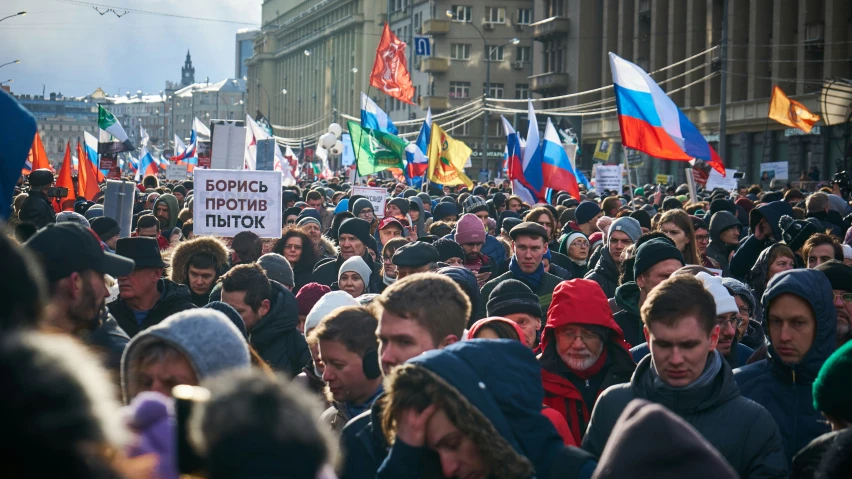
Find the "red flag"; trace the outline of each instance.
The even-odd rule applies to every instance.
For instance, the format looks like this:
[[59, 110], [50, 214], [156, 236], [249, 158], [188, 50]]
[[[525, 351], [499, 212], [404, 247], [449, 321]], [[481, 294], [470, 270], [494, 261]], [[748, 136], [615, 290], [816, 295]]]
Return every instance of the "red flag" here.
[[77, 146], [78, 162], [78, 181], [79, 195], [88, 200], [93, 200], [96, 195], [101, 192], [98, 183], [98, 176], [92, 163], [87, 160], [79, 142]]
[[52, 171], [55, 171], [49, 161], [39, 133], [35, 132], [34, 139], [25, 166], [22, 170], [22, 174], [29, 174], [27, 167], [28, 165], [32, 171], [37, 169], [46, 168]]
[[71, 172], [73, 166], [71, 158], [70, 142], [67, 142], [64, 159], [59, 171], [58, 177], [55, 186], [68, 188], [68, 197], [64, 199], [59, 197], [54, 203], [54, 209], [58, 212], [64, 211], [59, 202], [69, 198], [73, 200], [76, 196], [76, 195]]
[[390, 96], [406, 103], [413, 104], [411, 100], [415, 91], [408, 71], [405, 55], [406, 44], [400, 40], [391, 32], [386, 22], [377, 50], [374, 65], [370, 77], [370, 84]]

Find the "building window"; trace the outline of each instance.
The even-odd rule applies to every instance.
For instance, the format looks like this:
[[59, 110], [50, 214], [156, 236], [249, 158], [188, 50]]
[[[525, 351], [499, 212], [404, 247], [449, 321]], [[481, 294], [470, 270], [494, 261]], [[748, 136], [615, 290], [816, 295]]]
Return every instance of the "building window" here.
[[471, 44], [451, 44], [451, 59], [460, 60], [470, 60]]
[[454, 130], [454, 134], [457, 136], [470, 136], [470, 124], [471, 123], [467, 122], [465, 123]]
[[527, 25], [532, 23], [532, 9], [527, 8], [518, 9], [517, 24], [522, 25]]
[[530, 62], [531, 58], [531, 48], [528, 46], [520, 46], [516, 48], [516, 52], [515, 61], [524, 62]]
[[470, 98], [470, 89], [471, 85], [470, 82], [450, 82], [449, 87], [449, 96], [452, 98]]
[[491, 61], [504, 61], [504, 46], [500, 45], [502, 46], [489, 47], [490, 52], [489, 59]]
[[515, 99], [526, 99], [530, 98], [529, 84], [516, 84], [515, 93]]
[[548, 17], [561, 17], [563, 14], [563, 4], [564, 0], [545, 0], [545, 11]]
[[465, 22], [470, 22], [472, 17], [472, 6], [456, 5], [452, 7], [453, 18], [452, 16], [452, 21]]
[[488, 91], [487, 95], [489, 98], [500, 99], [504, 99], [504, 87], [502, 83], [491, 83], [489, 87], [488, 86]]
[[505, 8], [499, 7], [486, 7], [486, 23], [505, 24]]
[[549, 73], [558, 73], [563, 72], [563, 47], [561, 43], [556, 41], [545, 42], [544, 51], [543, 71]]

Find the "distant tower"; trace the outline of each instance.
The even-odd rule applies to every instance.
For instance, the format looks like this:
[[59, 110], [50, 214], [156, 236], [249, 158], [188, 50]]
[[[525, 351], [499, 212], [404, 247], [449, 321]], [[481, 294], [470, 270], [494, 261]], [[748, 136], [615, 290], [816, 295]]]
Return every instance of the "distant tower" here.
[[192, 64], [191, 57], [188, 49], [187, 53], [185, 63], [181, 70], [182, 70], [181, 83], [182, 87], [188, 86], [194, 83], [194, 76], [195, 70]]

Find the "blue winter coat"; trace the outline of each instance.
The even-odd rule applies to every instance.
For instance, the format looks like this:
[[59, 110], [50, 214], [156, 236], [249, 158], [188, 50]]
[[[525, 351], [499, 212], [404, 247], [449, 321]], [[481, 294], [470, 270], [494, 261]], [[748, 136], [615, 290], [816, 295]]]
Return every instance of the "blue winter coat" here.
[[[550, 421], [541, 412], [544, 395], [539, 364], [531, 350], [516, 340], [474, 339], [455, 343], [441, 350], [428, 351], [406, 362], [425, 368], [449, 387], [447, 402], [456, 404], [460, 421], [472, 422], [471, 415], [480, 414], [493, 426], [495, 432], [513, 451], [526, 458], [533, 467], [537, 478], [589, 478], [596, 464], [590, 455], [577, 448], [566, 446]], [[424, 477], [423, 460], [428, 452], [423, 448], [415, 448], [396, 440], [376, 477], [389, 478]], [[482, 453], [506, 450], [496, 448], [495, 441], [485, 439], [476, 442]]]
[[781, 361], [771, 342], [767, 331], [767, 358], [734, 371], [734, 376], [744, 396], [760, 404], [769, 411], [777, 423], [783, 439], [788, 462], [792, 461], [793, 456], [815, 438], [829, 431], [829, 426], [819, 412], [813, 408], [812, 384], [824, 362], [836, 348], [836, 312], [833, 302], [832, 288], [827, 278], [819, 271], [798, 269], [784, 272], [774, 276], [762, 298], [765, 325], [769, 303], [780, 294], [792, 293], [808, 301], [815, 312], [817, 327], [814, 342], [800, 363], [790, 365]]

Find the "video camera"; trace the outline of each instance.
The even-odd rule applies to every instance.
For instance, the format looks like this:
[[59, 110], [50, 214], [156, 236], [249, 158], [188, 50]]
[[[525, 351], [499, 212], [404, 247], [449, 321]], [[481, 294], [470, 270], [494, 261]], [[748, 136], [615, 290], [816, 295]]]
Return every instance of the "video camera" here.
[[51, 187], [46, 190], [46, 196], [54, 198], [63, 198], [68, 196], [69, 189], [66, 187]]

